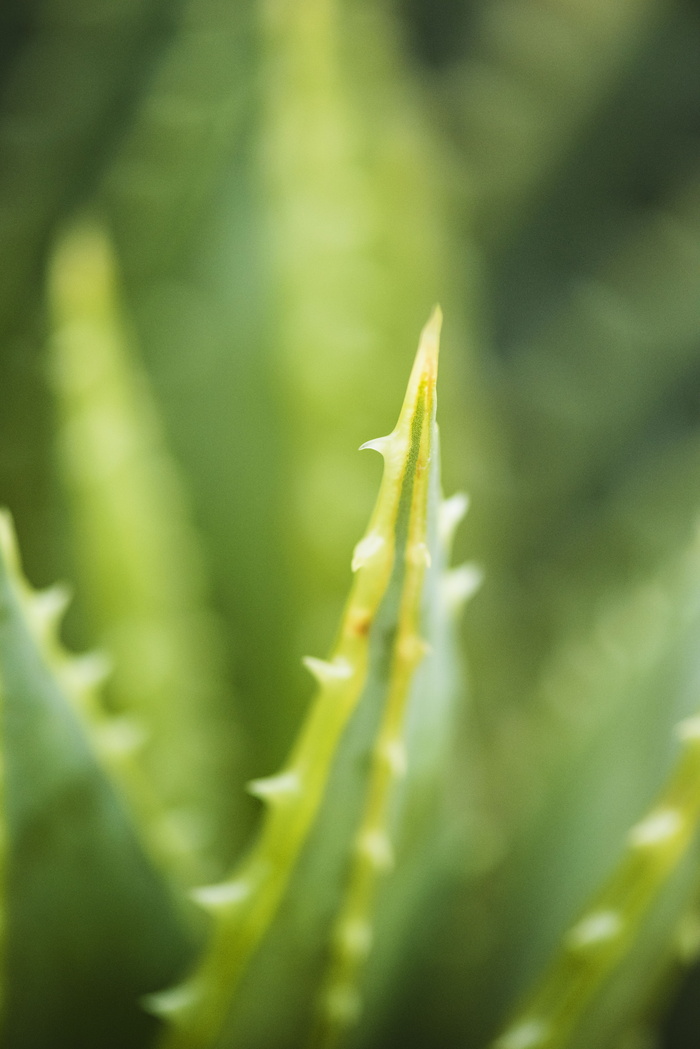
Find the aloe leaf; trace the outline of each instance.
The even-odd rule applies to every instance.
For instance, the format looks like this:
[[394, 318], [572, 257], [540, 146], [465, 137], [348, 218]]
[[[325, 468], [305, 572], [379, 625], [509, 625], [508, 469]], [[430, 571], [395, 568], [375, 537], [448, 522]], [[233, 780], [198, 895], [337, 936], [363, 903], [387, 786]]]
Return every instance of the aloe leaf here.
[[[191, 0], [177, 14], [172, 42], [138, 118], [105, 182], [104, 192], [144, 357], [212, 552], [216, 596], [237, 645], [235, 673], [256, 766], [277, 765], [301, 719], [303, 690], [297, 652], [325, 649], [345, 591], [342, 570], [372, 493], [366, 465], [345, 465], [346, 449], [382, 426], [383, 390], [401, 388], [401, 351], [436, 299], [449, 302], [460, 264], [452, 265], [443, 191], [443, 163], [396, 42], [396, 28], [388, 12], [372, 3], [239, 4], [234, 8]], [[451, 307], [449, 339], [469, 356], [468, 379], [459, 373], [460, 352], [448, 353], [442, 410], [458, 447], [463, 420], [484, 420], [485, 400], [468, 411], [449, 411], [463, 390], [477, 404], [484, 389], [474, 374], [472, 349], [458, 328], [461, 309]], [[476, 490], [464, 464], [476, 461], [477, 438], [467, 456], [451, 455], [450, 485]], [[209, 78], [220, 84], [222, 106], [211, 105]], [[328, 508], [322, 524], [312, 508], [321, 502]], [[222, 456], [220, 448], [236, 448], [237, 455]], [[370, 368], [376, 378], [370, 389], [365, 380]]]
[[[358, 1016], [364, 964], [375, 931], [377, 899], [392, 864], [406, 859], [413, 833], [424, 845], [430, 823], [416, 799], [430, 797], [429, 781], [440, 777], [449, 722], [449, 687], [412, 688], [442, 653], [426, 654], [426, 630], [445, 632], [445, 616], [426, 616], [427, 593], [447, 608], [443, 577], [443, 556], [435, 522], [438, 505], [438, 451], [434, 415], [439, 317], [437, 311], [424, 331], [398, 424], [390, 436], [367, 443], [384, 456], [385, 470], [378, 500], [365, 536], [356, 547], [353, 562], [355, 578], [330, 660], [305, 660], [318, 683], [318, 693], [292, 752], [278, 775], [252, 782], [250, 789], [268, 806], [259, 837], [240, 866], [221, 884], [198, 891], [197, 899], [214, 914], [213, 942], [202, 961], [183, 984], [157, 997], [153, 1005], [170, 1023], [161, 1043], [164, 1049], [192, 1049], [214, 1045], [268, 1046], [298, 1044], [331, 1045]], [[466, 594], [476, 576], [465, 569], [447, 584], [454, 599]], [[434, 666], [432, 683], [440, 681]]]
[[61, 646], [56, 634], [66, 595], [60, 588], [34, 592], [21, 574], [10, 515], [0, 516], [0, 689], [3, 713], [4, 797], [3, 928], [4, 1044], [23, 1049], [60, 1042], [76, 1046], [140, 1044], [150, 1028], [135, 999], [179, 969], [189, 956], [191, 945], [180, 924], [167, 886], [149, 863], [128, 816], [84, 730], [80, 708], [99, 702], [88, 658], [70, 656]]
[[700, 180], [695, 172], [656, 209], [637, 222], [585, 279], [578, 278], [547, 322], [532, 336], [513, 348], [513, 358], [507, 374], [507, 403], [513, 423], [517, 467], [523, 478], [521, 543], [538, 542], [544, 531], [561, 530], [592, 484], [607, 476], [623, 453], [647, 440], [647, 427], [665, 411], [694, 372], [696, 360], [696, 335], [700, 317], [695, 291], [700, 271], [700, 231], [698, 223]]
[[[494, 1044], [494, 1049], [538, 1049], [539, 1045], [559, 1049], [572, 1044], [577, 1036], [585, 1044], [592, 1044], [587, 1013], [602, 993], [606, 981], [624, 961], [638, 949], [646, 921], [653, 917], [653, 912], [669, 882], [677, 892], [680, 887], [688, 898], [696, 884], [696, 855], [691, 869], [681, 870], [696, 836], [700, 807], [700, 721], [697, 716], [680, 723], [677, 729], [683, 748], [675, 770], [651, 809], [629, 832], [623, 857], [607, 882], [566, 933], [562, 947], [520, 1013]], [[678, 906], [670, 913], [675, 920], [666, 931], [667, 940], [672, 939], [680, 916]], [[613, 1015], [615, 1025], [620, 1027], [620, 1016]], [[658, 958], [651, 958], [651, 965], [658, 968]], [[648, 991], [649, 972], [643, 974]]]
[[[628, 829], [651, 806], [675, 758], [673, 726], [696, 710], [699, 564], [697, 550], [684, 550], [634, 584], [600, 596], [594, 612], [555, 645], [531, 691], [500, 709], [498, 731], [482, 731], [480, 760], [485, 776], [481, 820], [487, 852], [477, 859], [482, 871], [458, 889], [434, 935], [435, 950], [447, 944], [439, 970], [423, 965], [416, 985], [441, 1006], [427, 1012], [409, 996], [407, 1022], [419, 1043], [437, 1026], [447, 1044], [485, 1044], [521, 995], [535, 982], [574, 918], [615, 865]], [[681, 864], [641, 923], [633, 947], [587, 1013], [579, 1031], [582, 1046], [602, 1046], [650, 1000], [654, 981], [671, 954], [677, 922], [692, 898], [694, 858]]]
[[[538, 702], [538, 680], [577, 637], [582, 638], [600, 622], [601, 610], [616, 601], [626, 602], [636, 586], [642, 586], [690, 543], [697, 517], [697, 494], [700, 475], [700, 436], [692, 429], [675, 432], [670, 428], [662, 445], [644, 449], [636, 460], [627, 464], [625, 473], [589, 513], [579, 516], [559, 543], [551, 542], [541, 557], [532, 555], [509, 576], [507, 593], [483, 594], [469, 622], [471, 642], [478, 631], [486, 639], [481, 650], [473, 653], [472, 668], [480, 672], [473, 691], [483, 709], [483, 716], [494, 727], [500, 720], [508, 735], [512, 730], [508, 725], [517, 696], [518, 717], [524, 717]], [[506, 667], [496, 657], [500, 646], [510, 642], [511, 657]], [[481, 613], [488, 598], [492, 603], [489, 616], [476, 624], [474, 613]]]
[[60, 412], [59, 446], [63, 476], [71, 498], [79, 563], [88, 605], [101, 641], [115, 660], [111, 697], [117, 711], [128, 716], [144, 738], [126, 783], [131, 798], [142, 813], [154, 849], [190, 879], [219, 873], [235, 821], [231, 792], [221, 788], [235, 768], [231, 712], [226, 710], [218, 626], [206, 607], [204, 570], [177, 469], [167, 453], [157, 412], [133, 349], [119, 303], [115, 260], [106, 234], [96, 223], [73, 226], [57, 244], [51, 264], [50, 291], [54, 328], [50, 356]]
[[269, 328], [272, 314], [257, 165], [257, 84], [259, 77], [259, 5], [256, 0], [222, 4], [208, 0], [188, 0], [174, 10], [167, 45], [129, 131], [118, 148], [100, 189], [100, 203], [108, 216], [123, 272], [125, 297], [173, 452], [182, 466], [199, 525], [207, 540], [214, 600], [236, 650], [228, 671], [238, 695], [247, 697], [237, 708], [248, 737], [247, 770], [277, 763], [289, 744], [301, 713], [301, 674], [293, 634], [292, 586], [287, 585], [288, 551], [279, 537], [288, 511], [282, 504], [289, 480], [288, 445], [271, 379]]
[[[585, 644], [561, 648], [540, 685], [537, 723], [521, 741], [531, 767], [529, 788], [521, 784], [511, 793], [532, 799], [532, 780], [541, 779], [537, 792], [550, 795], [534, 826], [523, 807], [518, 815], [532, 841], [511, 859], [510, 906], [503, 911], [501, 950], [506, 953], [512, 936], [526, 944], [517, 961], [505, 959], [499, 980], [512, 987], [513, 970], [532, 975], [545, 964], [547, 954], [560, 942], [553, 961], [497, 1045], [502, 1049], [511, 1046], [606, 1046], [640, 1013], [672, 956], [677, 927], [697, 888], [697, 832], [700, 803], [700, 763], [698, 758], [696, 700], [699, 562], [697, 545], [599, 615]], [[546, 917], [532, 911], [544, 890], [548, 900]], [[680, 747], [670, 739], [673, 723], [679, 723]], [[556, 752], [566, 755], [566, 767]]]
[[41, 363], [45, 343], [40, 305], [42, 293], [40, 275], [52, 227], [91, 177], [102, 151], [128, 107], [141, 79], [133, 74], [147, 65], [155, 48], [153, 31], [159, 0], [132, 6], [109, 4], [98, 12], [78, 0], [42, 0], [3, 9], [0, 63], [0, 252], [14, 262], [0, 273], [0, 446], [0, 485], [3, 501], [11, 505], [22, 535], [24, 554], [37, 577], [48, 581], [64, 570], [65, 552], [55, 521], [58, 515], [51, 456], [51, 402]]
[[[700, 243], [697, 215], [699, 182], [695, 174], [662, 205], [639, 220], [586, 278], [575, 281], [553, 315], [517, 347], [502, 374], [503, 420], [509, 431], [513, 475], [508, 511], [519, 522], [490, 564], [491, 587], [473, 611], [469, 626], [476, 682], [475, 699], [490, 722], [516, 700], [522, 711], [530, 708], [533, 688], [547, 658], [565, 636], [587, 629], [601, 601], [636, 584], [687, 544], [697, 513], [695, 436], [680, 407], [696, 367], [696, 334], [700, 318], [695, 290], [700, 272]], [[498, 581], [495, 560], [500, 555], [502, 577]], [[511, 654], [506, 662], [500, 655], [505, 648]]]

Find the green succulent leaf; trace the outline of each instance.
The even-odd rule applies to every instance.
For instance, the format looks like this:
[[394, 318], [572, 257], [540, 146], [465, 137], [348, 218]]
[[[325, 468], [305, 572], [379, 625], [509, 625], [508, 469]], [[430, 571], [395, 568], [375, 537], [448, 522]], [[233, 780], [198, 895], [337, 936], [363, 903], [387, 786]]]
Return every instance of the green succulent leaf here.
[[[599, 622], [591, 651], [580, 660], [578, 680], [573, 665], [564, 659], [547, 684], [548, 697], [564, 717], [577, 717], [576, 746], [581, 746], [602, 714], [607, 726], [604, 762], [623, 764], [617, 776], [597, 766], [595, 750], [588, 749], [588, 777], [600, 780], [601, 804], [610, 828], [620, 821], [620, 813], [637, 808], [647, 783], [659, 778], [659, 744], [653, 761], [649, 735], [657, 738], [676, 722], [660, 789], [616, 847], [599, 841], [599, 853], [613, 852], [607, 876], [566, 930], [547, 968], [504, 1033], [494, 1043], [494, 1049], [564, 1049], [613, 1044], [613, 1038], [640, 1017], [639, 1003], [652, 998], [661, 977], [680, 953], [676, 943], [684, 914], [691, 908], [697, 891], [698, 829], [700, 822], [700, 720], [694, 686], [699, 619], [697, 601], [700, 567], [698, 540], [690, 550], [625, 602], [604, 622]], [[620, 710], [615, 716], [594, 707], [601, 697]], [[619, 797], [611, 797], [604, 784], [616, 780]], [[631, 731], [627, 720], [637, 714], [640, 726]], [[572, 883], [562, 891], [581, 895]], [[667, 701], [659, 710], [658, 695]], [[583, 869], [592, 866], [582, 858]], [[598, 803], [588, 803], [593, 812]]]
[[[275, 296], [273, 350], [281, 404], [290, 426], [293, 477], [288, 508], [290, 549], [298, 571], [294, 583], [303, 596], [298, 633], [302, 647], [323, 636], [329, 609], [339, 608], [345, 585], [342, 573], [344, 554], [361, 528], [372, 489], [360, 463], [346, 464], [346, 448], [380, 424], [386, 390], [401, 387], [403, 370], [401, 350], [417, 329], [434, 300], [449, 294], [449, 251], [439, 218], [444, 199], [438, 159], [420, 109], [407, 113], [396, 98], [396, 85], [408, 80], [397, 49], [393, 48], [391, 12], [375, 3], [348, 4], [342, 0], [306, 0], [260, 7], [263, 90], [259, 150], [270, 272]], [[314, 510], [321, 503], [326, 508], [322, 518]]]
[[[202, 1049], [211, 1045], [241, 1046], [334, 1045], [346, 1027], [358, 1020], [364, 988], [365, 963], [378, 930], [378, 901], [412, 864], [413, 891], [404, 894], [414, 907], [419, 883], [435, 858], [427, 849], [449, 733], [452, 686], [445, 637], [455, 605], [473, 589], [478, 575], [470, 568], [446, 577], [443, 564], [450, 533], [465, 506], [461, 498], [445, 505], [439, 535], [439, 458], [434, 413], [440, 314], [437, 310], [424, 332], [398, 424], [390, 435], [367, 443], [385, 458], [382, 486], [367, 532], [355, 549], [352, 566], [355, 579], [330, 660], [306, 659], [319, 689], [299, 737], [280, 773], [249, 785], [267, 808], [258, 840], [227, 881], [198, 891], [195, 898], [214, 915], [213, 941], [202, 961], [183, 984], [159, 996], [152, 1004], [170, 1022], [161, 1044], [168, 1049]], [[277, 1002], [274, 1012], [267, 1007], [271, 993]]]
[[4, 829], [2, 953], [5, 1044], [22, 1049], [51, 1044], [59, 1031], [62, 1044], [87, 1048], [96, 1044], [119, 1047], [143, 1036], [148, 1026], [134, 999], [181, 967], [192, 950], [167, 887], [148, 860], [118, 794], [106, 772], [99, 748], [109, 749], [113, 742], [105, 715], [102, 734], [94, 745], [84, 723], [83, 710], [98, 703], [94, 659], [68, 655], [57, 640], [58, 623], [66, 603], [66, 592], [60, 588], [35, 592], [22, 576], [11, 521], [6, 511], [0, 518], [0, 692], [2, 696]]
[[235, 822], [235, 805], [221, 786], [235, 770], [232, 711], [227, 710], [217, 623], [207, 609], [203, 563], [177, 468], [167, 451], [155, 403], [130, 341], [128, 325], [120, 309], [116, 260], [106, 233], [97, 223], [84, 221], [68, 230], [57, 243], [51, 266], [49, 291], [53, 323], [51, 367], [58, 402], [60, 462], [75, 524], [77, 559], [88, 609], [100, 640], [116, 663], [109, 698], [143, 739], [130, 764], [121, 763], [125, 788], [145, 825], [153, 852], [190, 882], [219, 874], [228, 851], [223, 844]]

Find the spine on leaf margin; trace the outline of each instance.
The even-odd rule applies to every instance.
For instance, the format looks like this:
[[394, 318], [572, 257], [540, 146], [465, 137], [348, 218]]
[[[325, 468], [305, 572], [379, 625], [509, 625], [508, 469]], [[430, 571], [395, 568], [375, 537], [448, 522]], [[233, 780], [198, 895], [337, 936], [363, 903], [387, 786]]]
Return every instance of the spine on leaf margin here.
[[[129, 762], [134, 736], [124, 719], [103, 712], [100, 693], [105, 667], [99, 656], [73, 656], [61, 646], [58, 633], [68, 594], [61, 586], [36, 592], [23, 576], [11, 516], [4, 510], [0, 514], [0, 686], [2, 696], [3, 852], [2, 947], [3, 1044], [21, 1047], [50, 1044], [59, 1029], [65, 1044], [137, 1044], [147, 1027], [134, 999], [164, 979], [190, 956], [191, 944], [166, 883], [149, 863], [128, 814], [119, 801], [104, 767]], [[100, 1028], [104, 1021], [93, 1008], [96, 999], [115, 1022], [109, 1033]], [[110, 944], [110, 965], [106, 971], [94, 963], [105, 942]], [[86, 720], [93, 731], [84, 731]]]
[[56, 245], [50, 269], [49, 296], [53, 326], [50, 357], [59, 413], [59, 455], [76, 533], [76, 554], [88, 610], [115, 665], [110, 698], [132, 727], [131, 737], [141, 743], [122, 782], [143, 823], [154, 855], [191, 885], [221, 872], [223, 827], [229, 840], [235, 813], [228, 800], [234, 791], [223, 789], [227, 772], [235, 764], [230, 714], [224, 723], [224, 676], [218, 643], [218, 626], [206, 607], [202, 560], [177, 468], [168, 454], [157, 409], [131, 343], [129, 329], [120, 309], [117, 266], [108, 236], [98, 223], [84, 220], [67, 230]]
[[[343, 795], [354, 787], [359, 798], [355, 816], [340, 843], [339, 887], [332, 914], [319, 929], [326, 946], [315, 973], [316, 1019], [307, 1015], [304, 1025], [313, 1048], [330, 1047], [359, 1014], [361, 970], [371, 946], [378, 888], [393, 862], [392, 812], [399, 783], [411, 774], [405, 739], [407, 705], [416, 670], [428, 650], [422, 632], [424, 578], [434, 556], [441, 554], [428, 548], [429, 499], [438, 465], [437, 432], [434, 420], [440, 312], [437, 308], [423, 333], [398, 424], [389, 436], [366, 443], [384, 457], [384, 474], [378, 499], [365, 535], [355, 548], [352, 564], [355, 577], [333, 653], [328, 661], [306, 658], [305, 663], [318, 682], [318, 692], [305, 723], [286, 763], [277, 775], [251, 783], [250, 790], [268, 806], [257, 841], [228, 881], [196, 891], [195, 898], [215, 916], [212, 942], [202, 961], [182, 984], [149, 1000], [152, 1009], [169, 1021], [161, 1043], [162, 1049], [204, 1049], [215, 1044], [238, 1045], [242, 1032], [228, 1022], [245, 978], [245, 998], [254, 997], [256, 989], [248, 974], [252, 963], [275, 927], [291, 884], [298, 896], [314, 879], [299, 882], [299, 868], [307, 873], [324, 844], [314, 832], [323, 816], [322, 829], [333, 831], [343, 820], [333, 820], [333, 805], [343, 806]], [[361, 781], [338, 789], [337, 770], [368, 696], [375, 709], [361, 764], [351, 761], [354, 777], [362, 767]], [[475, 578], [463, 570], [451, 582], [466, 596]], [[448, 503], [445, 518], [466, 507], [461, 501]], [[317, 857], [316, 868], [327, 872], [330, 867]], [[314, 908], [313, 892], [304, 905]]]
[[[618, 974], [642, 939], [645, 927], [667, 890], [675, 888], [686, 900], [686, 908], [692, 901], [692, 892], [698, 881], [691, 869], [683, 876], [700, 825], [700, 712], [679, 722], [675, 730], [681, 750], [663, 788], [647, 812], [628, 832], [621, 857], [610, 875], [564, 936], [546, 971], [502, 1034], [494, 1042], [491, 1049], [563, 1049], [578, 1042], [587, 1029], [586, 1024], [591, 1010], [600, 1003], [610, 980]], [[665, 941], [672, 940], [676, 926], [666, 930]], [[678, 922], [677, 907], [669, 920]], [[696, 540], [695, 562], [700, 551]]]

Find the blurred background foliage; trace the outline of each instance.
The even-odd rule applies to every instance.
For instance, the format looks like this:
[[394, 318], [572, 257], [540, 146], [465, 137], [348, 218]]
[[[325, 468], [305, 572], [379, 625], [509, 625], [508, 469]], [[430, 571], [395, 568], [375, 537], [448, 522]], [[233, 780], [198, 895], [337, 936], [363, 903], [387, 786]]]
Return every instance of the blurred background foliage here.
[[[15, 515], [29, 577], [42, 586], [62, 577], [78, 583], [67, 632], [76, 647], [97, 642], [107, 627], [99, 583], [86, 571], [58, 440], [67, 412], [47, 351], [52, 321], [46, 275], [57, 236], [77, 216], [98, 216], [112, 234], [128, 340], [158, 417], [158, 433], [179, 464], [178, 490], [199, 538], [195, 583], [215, 610], [206, 641], [227, 706], [228, 790], [238, 792], [248, 775], [272, 772], [289, 744], [309, 695], [298, 657], [327, 651], [349, 577], [349, 557], [370, 507], [379, 467], [353, 450], [392, 426], [418, 331], [437, 299], [446, 311], [440, 410], [447, 489], [466, 488], [473, 503], [460, 552], [483, 565], [486, 581], [463, 627], [470, 693], [453, 781], [458, 838], [453, 879], [424, 929], [381, 1045], [483, 1045], [619, 851], [624, 832], [651, 800], [671, 761], [671, 726], [698, 703], [698, 583], [684, 561], [700, 511], [700, 10], [694, 0], [90, 0], [5, 0], [0, 18], [0, 497]], [[653, 943], [640, 978], [595, 1046], [646, 1046], [665, 995], [651, 996], [669, 954]], [[692, 977], [660, 1036], [670, 1049], [697, 1045], [697, 978]], [[239, 813], [228, 854], [243, 836], [253, 810]]]

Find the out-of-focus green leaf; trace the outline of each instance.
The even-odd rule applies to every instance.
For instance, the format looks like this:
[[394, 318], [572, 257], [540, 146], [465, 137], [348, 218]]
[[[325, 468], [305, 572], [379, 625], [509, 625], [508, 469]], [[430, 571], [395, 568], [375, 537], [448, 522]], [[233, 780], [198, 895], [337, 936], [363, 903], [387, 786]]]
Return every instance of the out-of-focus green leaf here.
[[4, 803], [3, 946], [4, 1044], [22, 1049], [58, 1043], [88, 1049], [98, 1044], [115, 1048], [143, 1039], [150, 1025], [137, 1006], [137, 996], [151, 990], [184, 964], [192, 946], [179, 920], [167, 885], [147, 860], [127, 813], [87, 735], [79, 709], [95, 701], [89, 663], [67, 654], [57, 641], [58, 620], [66, 603], [63, 590], [33, 591], [21, 574], [9, 515], [0, 517], [0, 653], [3, 730]]
[[[117, 710], [128, 715], [145, 738], [138, 754], [155, 802], [148, 816], [148, 832], [154, 848], [189, 873], [189, 879], [219, 873], [234, 823], [234, 789], [222, 789], [235, 767], [231, 708], [226, 714], [217, 625], [205, 606], [203, 569], [197, 540], [190, 525], [180, 478], [165, 449], [156, 407], [135, 356], [119, 304], [115, 262], [107, 236], [97, 225], [86, 223], [72, 228], [60, 241], [52, 260], [50, 290], [54, 325], [51, 364], [61, 413], [59, 439], [63, 472], [72, 502], [78, 561], [95, 630], [116, 664], [111, 695]], [[134, 785], [134, 800], [139, 803], [139, 788]]]
[[[649, 807], [627, 833], [614, 868], [562, 937], [561, 945], [534, 990], [503, 1034], [494, 1042], [494, 1049], [523, 1049], [606, 1046], [639, 1016], [640, 1007], [669, 960], [669, 949], [675, 938], [682, 913], [689, 908], [697, 888], [698, 830], [700, 819], [700, 719], [695, 696], [693, 715], [675, 726], [680, 747], [667, 780]], [[663, 597], [660, 589], [646, 626], [645, 653], [654, 674], [657, 695], [668, 681], [670, 694], [679, 689], [686, 704], [697, 680], [698, 594], [698, 545], [676, 570], [676, 602], [665, 610], [657, 603]], [[620, 773], [618, 789], [634, 798], [645, 794], [638, 776]], [[686, 675], [677, 673], [679, 641], [685, 651]], [[623, 811], [629, 806], [617, 798], [608, 807]], [[562, 691], [553, 690], [552, 703], [566, 701]], [[609, 646], [621, 642], [610, 635], [604, 639]], [[678, 615], [678, 605], [685, 605], [685, 614]], [[664, 638], [664, 619], [671, 634]], [[608, 822], [619, 822], [616, 810]], [[585, 721], [587, 713], [584, 709], [579, 716]], [[678, 703], [668, 704], [674, 712]], [[640, 966], [640, 952], [646, 963]]]
[[458, 137], [465, 154], [467, 193], [481, 240], [487, 243], [506, 239], [551, 171], [556, 170], [578, 133], [584, 132], [598, 106], [658, 23], [658, 0], [623, 0], [613, 6], [597, 0], [583, 2], [527, 0], [476, 0], [468, 59], [452, 72], [449, 90]]

